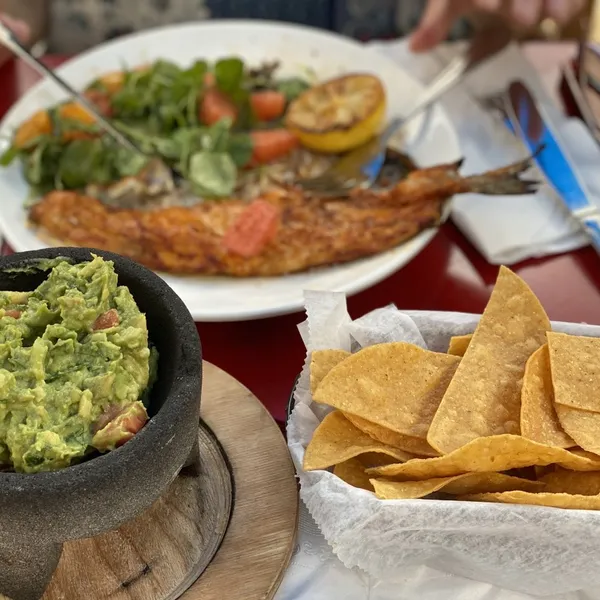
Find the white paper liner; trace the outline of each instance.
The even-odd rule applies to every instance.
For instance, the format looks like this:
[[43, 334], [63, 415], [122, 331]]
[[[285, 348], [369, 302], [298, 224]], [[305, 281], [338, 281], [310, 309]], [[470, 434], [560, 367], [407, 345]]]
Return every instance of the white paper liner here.
[[[479, 316], [472, 314], [411, 311], [400, 312], [394, 305], [379, 309], [354, 321], [349, 318], [343, 293], [307, 292], [305, 296], [307, 319], [300, 327], [307, 350], [307, 358], [294, 395], [295, 407], [288, 423], [288, 443], [300, 480], [301, 496], [334, 552], [348, 568], [359, 567], [374, 577], [385, 580], [396, 579], [402, 566], [421, 565], [521, 592], [543, 596], [574, 591], [600, 584], [600, 512], [502, 504], [433, 500], [378, 500], [372, 492], [351, 487], [328, 471], [303, 472], [302, 466], [305, 449], [320, 421], [329, 410], [312, 402], [309, 381], [309, 352], [318, 349], [341, 349], [348, 350], [383, 342], [406, 341], [437, 351], [446, 352], [451, 336], [469, 333], [475, 329]], [[600, 327], [581, 324], [553, 323], [554, 330], [573, 334], [600, 337]]]

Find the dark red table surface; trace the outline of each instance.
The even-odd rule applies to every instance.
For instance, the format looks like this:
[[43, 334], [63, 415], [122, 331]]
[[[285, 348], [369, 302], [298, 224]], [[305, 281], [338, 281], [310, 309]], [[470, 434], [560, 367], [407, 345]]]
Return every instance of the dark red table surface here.
[[[480, 313], [485, 307], [499, 267], [488, 264], [452, 223], [446, 223], [426, 249], [407, 266], [381, 283], [349, 299], [349, 308], [353, 317], [392, 302], [400, 308], [457, 311]], [[296, 327], [304, 318], [302, 312], [287, 316], [239, 323], [198, 323], [205, 359], [224, 369], [254, 392], [279, 422], [285, 420], [285, 409], [293, 383], [303, 363], [304, 349]], [[552, 320], [559, 320], [600, 324], [600, 259], [590, 247], [575, 252], [536, 260], [530, 260], [512, 266], [531, 286], [540, 299]], [[0, 68], [0, 118], [39, 77], [20, 62], [10, 62]], [[65, 59], [60, 57], [47, 57], [48, 64], [56, 66]]]

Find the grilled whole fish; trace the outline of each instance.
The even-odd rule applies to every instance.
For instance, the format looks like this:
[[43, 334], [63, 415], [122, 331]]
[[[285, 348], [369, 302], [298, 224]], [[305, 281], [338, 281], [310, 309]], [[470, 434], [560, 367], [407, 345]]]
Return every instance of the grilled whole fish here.
[[45, 234], [62, 243], [108, 250], [128, 257], [155, 270], [184, 274], [226, 275], [239, 277], [279, 275], [303, 271], [309, 268], [348, 262], [390, 249], [439, 223], [445, 201], [455, 194], [474, 192], [489, 195], [526, 194], [535, 191], [536, 183], [520, 178], [530, 162], [523, 161], [504, 168], [471, 177], [459, 176], [460, 162], [417, 170], [388, 191], [357, 190], [346, 199], [323, 199], [308, 196], [298, 189], [274, 189], [251, 203], [240, 200], [206, 201], [191, 207], [172, 207], [146, 211], [108, 207], [97, 199], [74, 192], [54, 191], [45, 196], [30, 211], [31, 222]]

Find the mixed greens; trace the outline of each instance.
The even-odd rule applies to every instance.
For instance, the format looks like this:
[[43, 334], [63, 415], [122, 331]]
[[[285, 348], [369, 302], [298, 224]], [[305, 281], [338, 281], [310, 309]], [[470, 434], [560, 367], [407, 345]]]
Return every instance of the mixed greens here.
[[[240, 169], [251, 165], [255, 143], [251, 132], [281, 128], [281, 119], [260, 122], [252, 108], [252, 93], [263, 90], [279, 91], [288, 103], [310, 86], [303, 78], [276, 79], [277, 63], [268, 64], [256, 69], [249, 68], [238, 57], [220, 59], [212, 65], [200, 60], [186, 69], [161, 59], [147, 68], [124, 71], [118, 86], [108, 86], [101, 77], [89, 86], [86, 94], [106, 116], [146, 154], [159, 157], [168, 165], [176, 168], [189, 182], [194, 193], [206, 198], [227, 197], [234, 191]], [[92, 121], [69, 118], [59, 105], [48, 111], [50, 126], [21, 145], [14, 143], [0, 158], [0, 165], [7, 166], [17, 159], [23, 164], [25, 178], [31, 186], [34, 196], [53, 190], [79, 190], [90, 184], [105, 185], [125, 177], [137, 175], [148, 162], [142, 155], [119, 145]], [[206, 94], [215, 90], [224, 95], [235, 107], [235, 113], [208, 124], [203, 117], [202, 104]]]

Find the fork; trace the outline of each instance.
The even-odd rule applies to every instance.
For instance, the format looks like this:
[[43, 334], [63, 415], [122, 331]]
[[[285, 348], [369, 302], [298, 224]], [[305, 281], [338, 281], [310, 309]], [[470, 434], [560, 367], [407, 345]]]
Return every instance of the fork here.
[[299, 178], [294, 182], [308, 193], [324, 197], [342, 197], [347, 195], [354, 189], [365, 189], [371, 187], [377, 179], [384, 164], [387, 146], [393, 136], [405, 125], [428, 108], [448, 91], [458, 84], [466, 73], [490, 59], [506, 46], [511, 38], [508, 29], [496, 27], [482, 31], [477, 35], [464, 55], [455, 57], [427, 87], [417, 105], [404, 116], [394, 118], [381, 134], [365, 144], [343, 156], [330, 168], [321, 175], [311, 178]]

